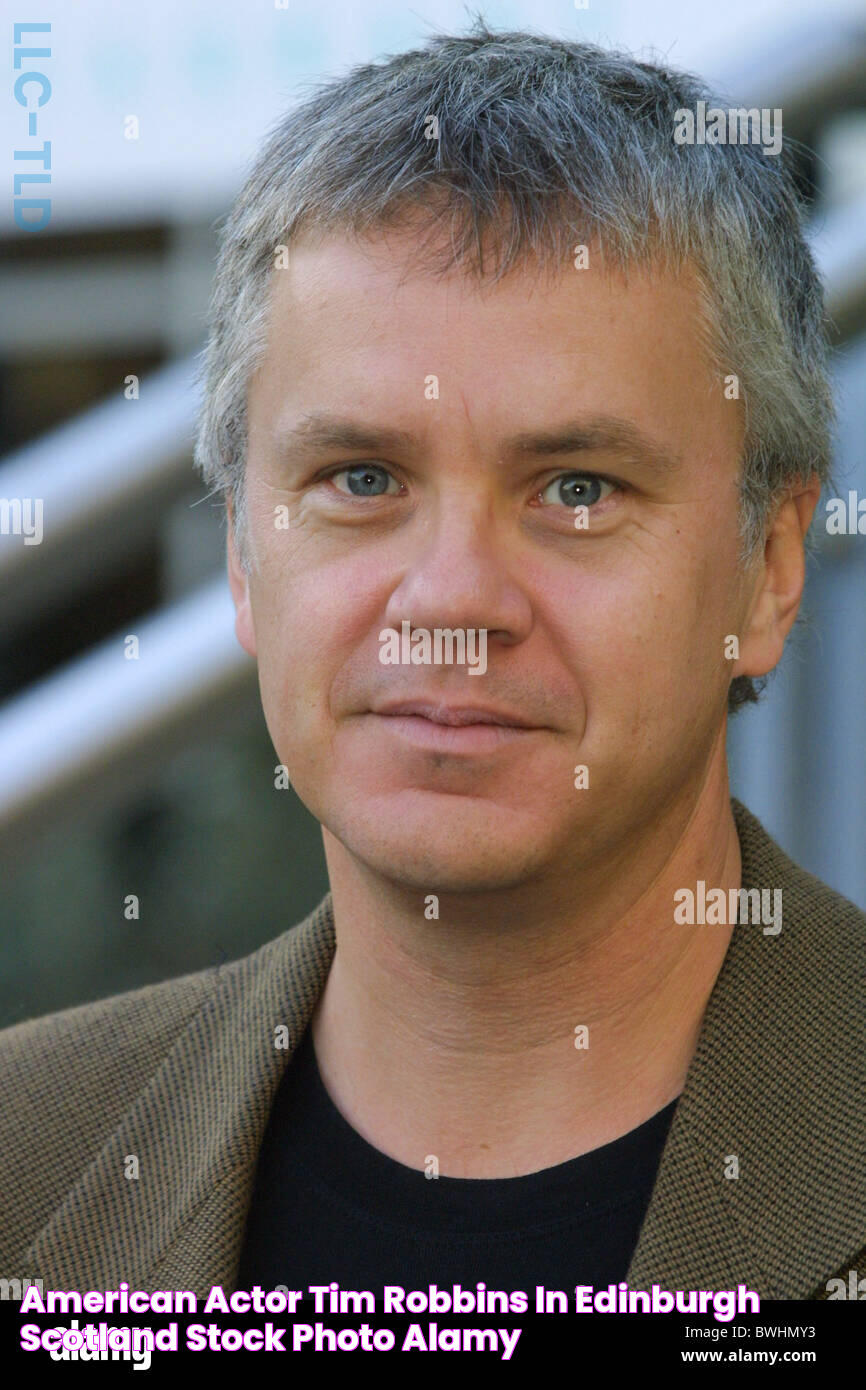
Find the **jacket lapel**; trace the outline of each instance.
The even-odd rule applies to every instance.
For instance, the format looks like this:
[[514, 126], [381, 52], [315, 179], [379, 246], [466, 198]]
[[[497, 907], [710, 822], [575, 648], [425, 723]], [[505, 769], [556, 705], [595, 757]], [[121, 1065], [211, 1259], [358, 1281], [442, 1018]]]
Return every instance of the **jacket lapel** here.
[[[324, 985], [335, 948], [330, 894], [305, 921], [247, 957], [214, 971], [212, 994], [198, 1010], [120, 1124], [26, 1251], [27, 1265], [44, 1273], [46, 1288], [112, 1288], [125, 1279], [132, 1289], [187, 1288], [204, 1297], [212, 1285], [233, 1286], [261, 1142], [280, 1078], [309, 1021]], [[288, 1046], [277, 1049], [274, 1031], [282, 1024], [288, 1029]], [[124, 1176], [131, 1155], [138, 1159], [138, 1178]]]
[[627, 1277], [632, 1288], [732, 1288], [741, 1282], [770, 1300], [826, 1297], [825, 1280], [862, 1250], [866, 1190], [861, 1111], [855, 1111], [851, 1099], [863, 1090], [864, 1020], [856, 972], [863, 918], [857, 909], [792, 863], [744, 806], [732, 801], [742, 852], [743, 888], [782, 889], [783, 923], [778, 935], [764, 935], [761, 924], [738, 924], [705, 1013], [699, 1040], [675, 1114], [650, 1204]]

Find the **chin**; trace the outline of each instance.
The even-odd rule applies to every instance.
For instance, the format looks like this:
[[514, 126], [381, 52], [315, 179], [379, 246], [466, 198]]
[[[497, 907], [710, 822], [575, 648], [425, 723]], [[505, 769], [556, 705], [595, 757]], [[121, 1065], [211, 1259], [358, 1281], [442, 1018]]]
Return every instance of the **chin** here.
[[541, 860], [539, 827], [525, 811], [517, 815], [512, 808], [494, 807], [484, 801], [464, 799], [462, 808], [456, 798], [436, 798], [436, 806], [411, 814], [405, 808], [385, 810], [377, 806], [368, 817], [356, 817], [349, 825], [338, 816], [327, 823], [330, 831], [353, 856], [386, 879], [422, 893], [454, 893], [496, 891], [514, 887], [536, 874]]
[[391, 882], [421, 895], [487, 893], [505, 891], [519, 886], [533, 876], [534, 864], [516, 862], [514, 855], [501, 856], [499, 863], [495, 857], [481, 861], [453, 853], [433, 856], [428, 853], [419, 855], [417, 848], [402, 845], [386, 854], [362, 855], [367, 866]]

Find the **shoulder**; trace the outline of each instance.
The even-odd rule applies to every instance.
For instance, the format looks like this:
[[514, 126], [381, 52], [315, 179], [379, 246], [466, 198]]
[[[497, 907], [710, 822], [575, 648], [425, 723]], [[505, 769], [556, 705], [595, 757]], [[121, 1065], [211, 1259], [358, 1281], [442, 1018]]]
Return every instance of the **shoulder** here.
[[305, 923], [299, 923], [254, 952], [238, 960], [20, 1022], [0, 1032], [0, 1073], [3, 1077], [4, 1103], [0, 1111], [0, 1252], [8, 1263], [81, 1173], [83, 1163], [98, 1152], [189, 1028], [222, 998], [243, 997], [287, 955]]
[[272, 969], [275, 958], [286, 954], [288, 943], [302, 936], [312, 918], [305, 919], [243, 958], [16, 1023], [0, 1032], [0, 1061], [8, 1099], [14, 1104], [45, 1103], [50, 1098], [63, 1105], [68, 1085], [76, 1086], [79, 1102], [98, 1096], [107, 1099], [109, 1092], [121, 1105], [124, 1093], [135, 1093], [146, 1082], [153, 1069], [203, 1008], [227, 987], [231, 994], [255, 987], [256, 978]]
[[781, 890], [784, 922], [797, 930], [800, 939], [823, 943], [824, 948], [842, 959], [861, 957], [866, 944], [866, 913], [853, 902], [792, 860], [746, 807], [732, 798], [732, 807], [741, 848], [743, 887], [767, 891]]
[[114, 1059], [133, 1065], [138, 1055], [146, 1066], [147, 1056], [165, 1049], [212, 993], [218, 971], [207, 969], [33, 1018], [0, 1031], [0, 1058], [7, 1081], [14, 1087], [15, 1077], [49, 1067], [46, 1083], [61, 1084], [64, 1079], [86, 1073], [90, 1061], [97, 1061], [102, 1069]]

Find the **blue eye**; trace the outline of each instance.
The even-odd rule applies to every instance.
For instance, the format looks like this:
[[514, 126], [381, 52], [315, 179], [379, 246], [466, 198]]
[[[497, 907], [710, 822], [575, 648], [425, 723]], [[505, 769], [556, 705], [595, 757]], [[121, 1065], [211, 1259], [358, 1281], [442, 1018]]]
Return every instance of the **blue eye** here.
[[346, 490], [336, 483], [336, 478], [345, 476], [348, 486], [348, 490], [352, 495], [360, 497], [371, 497], [385, 495], [389, 490], [389, 482], [394, 484], [393, 492], [399, 492], [400, 486], [396, 479], [382, 466], [360, 463], [340, 470], [330, 476], [340, 492]]
[[[572, 509], [578, 506], [591, 506], [602, 497], [602, 489], [609, 489], [603, 496], [609, 496], [614, 489], [612, 484], [592, 474], [571, 473], [561, 475], [550, 482], [540, 495], [544, 501], [559, 502]], [[552, 488], [557, 490], [554, 495], [548, 496]]]

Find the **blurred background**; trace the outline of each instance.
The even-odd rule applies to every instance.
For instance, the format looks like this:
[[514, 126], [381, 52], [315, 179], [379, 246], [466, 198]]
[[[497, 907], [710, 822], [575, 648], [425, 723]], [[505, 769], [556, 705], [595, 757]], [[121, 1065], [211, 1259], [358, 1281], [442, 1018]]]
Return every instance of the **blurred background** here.
[[[319, 828], [290, 789], [275, 788], [275, 756], [261, 713], [254, 667], [236, 643], [224, 562], [224, 513], [193, 472], [194, 359], [202, 346], [215, 251], [215, 229], [269, 125], [312, 84], [345, 66], [414, 47], [435, 30], [464, 32], [471, 16], [463, 4], [277, 0], [148, 0], [146, 4], [39, 2], [21, 22], [52, 25], [16, 36], [9, 7], [2, 30], [7, 169], [50, 176], [19, 191], [35, 201], [17, 223], [11, 194], [0, 209], [0, 499], [43, 499], [42, 543], [0, 533], [0, 1025], [237, 958], [299, 921], [327, 890]], [[525, 0], [476, 6], [491, 25], [611, 44], [699, 73], [732, 105], [782, 107], [785, 139], [797, 141], [802, 186], [812, 205], [811, 236], [829, 291], [840, 421], [834, 483], [819, 506], [802, 619], [762, 702], [732, 720], [730, 743], [731, 786], [795, 860], [866, 909], [866, 535], [827, 533], [827, 498], [866, 497], [866, 15], [861, 3], [817, 8], [804, 0], [730, 0], [716, 8], [655, 0]], [[23, 107], [14, 97], [16, 76], [40, 71], [51, 85], [28, 84]], [[123, 658], [128, 638], [138, 639], [138, 660]]]

